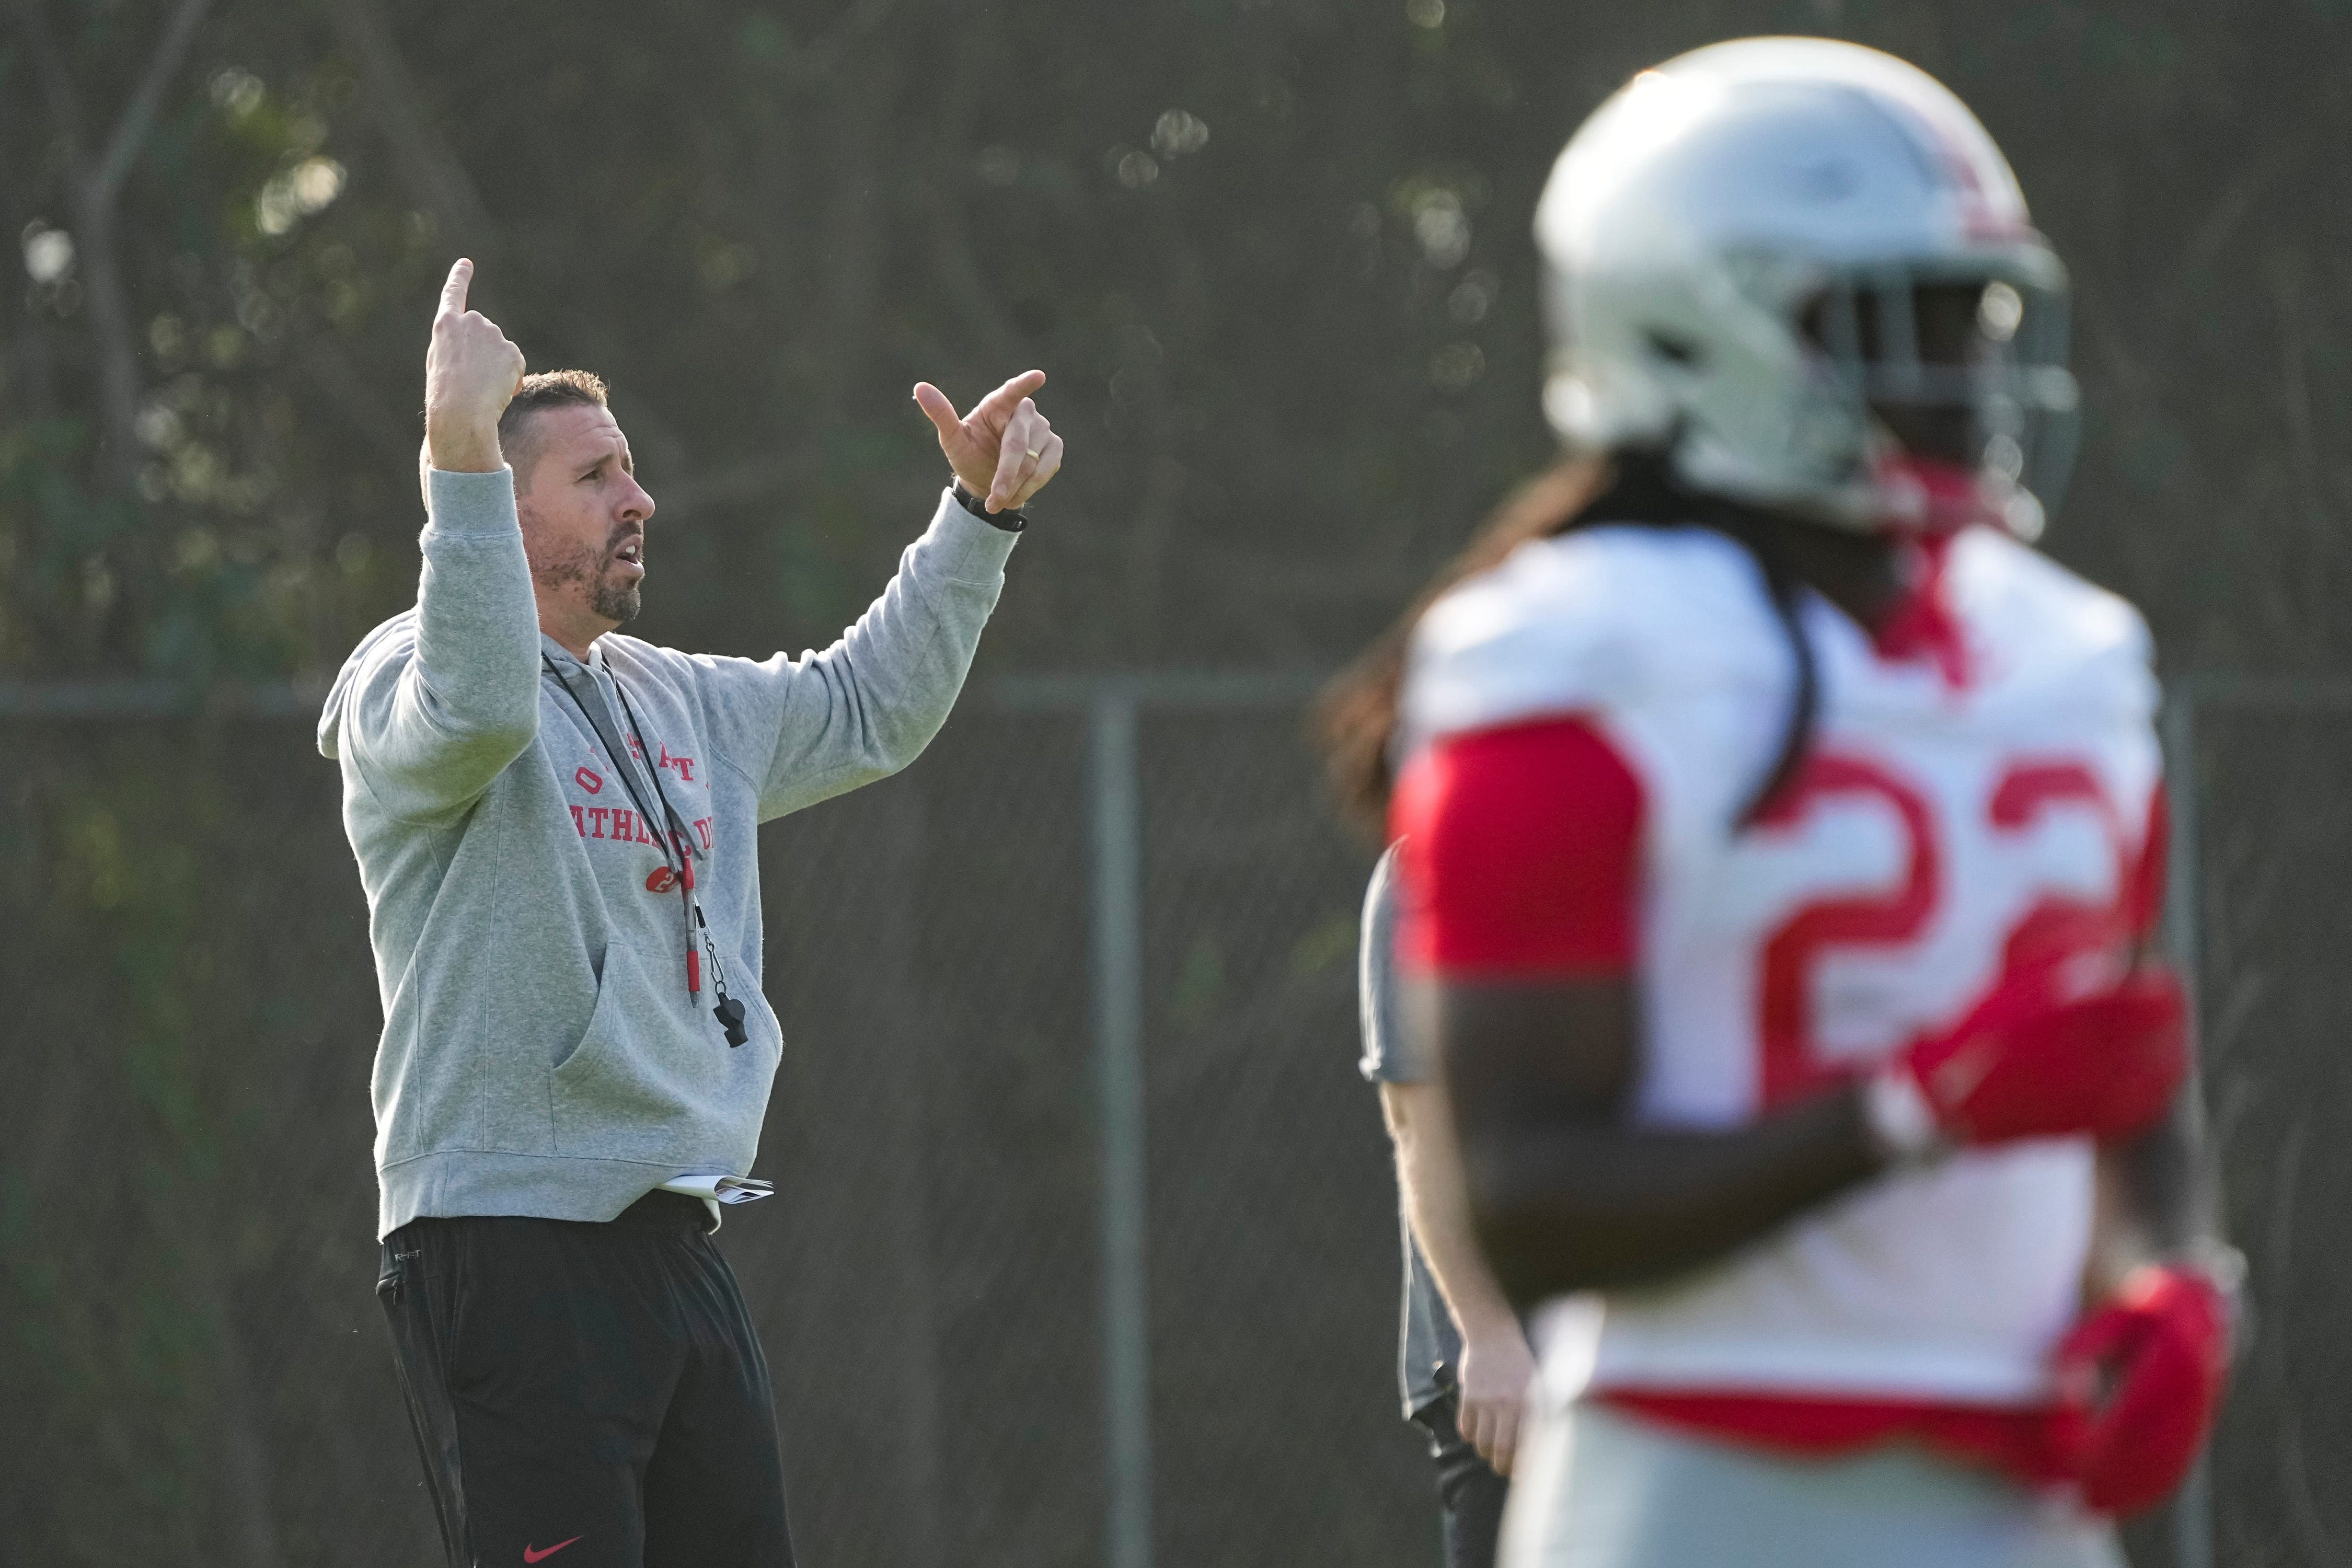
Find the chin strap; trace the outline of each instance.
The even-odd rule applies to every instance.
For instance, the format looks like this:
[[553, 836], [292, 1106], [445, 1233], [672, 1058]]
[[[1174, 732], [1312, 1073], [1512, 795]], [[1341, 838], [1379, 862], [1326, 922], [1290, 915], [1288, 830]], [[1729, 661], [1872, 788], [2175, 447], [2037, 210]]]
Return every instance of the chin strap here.
[[1997, 498], [1984, 473], [1949, 461], [1918, 457], [1896, 447], [1879, 457], [1872, 469], [1880, 506], [1879, 524], [1892, 532], [1945, 538], [1979, 524], [2014, 532], [2014, 508]]

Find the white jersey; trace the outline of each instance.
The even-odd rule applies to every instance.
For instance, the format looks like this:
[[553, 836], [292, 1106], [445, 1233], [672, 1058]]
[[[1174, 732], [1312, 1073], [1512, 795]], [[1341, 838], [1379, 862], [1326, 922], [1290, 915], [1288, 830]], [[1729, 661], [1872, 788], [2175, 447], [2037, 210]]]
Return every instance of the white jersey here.
[[[1604, 526], [1529, 544], [1435, 605], [1417, 632], [1404, 703], [1408, 743], [1559, 714], [1583, 716], [1612, 741], [1643, 787], [1645, 825], [1638, 967], [1643, 1050], [1632, 1114], [1657, 1127], [1729, 1127], [1959, 1019], [2026, 943], [2114, 949], [2121, 943], [2159, 770], [2147, 635], [2132, 607], [2003, 535], [1976, 529], [1950, 542], [1940, 590], [1966, 654], [1966, 671], [1883, 658], [1853, 622], [1816, 598], [1801, 614], [1820, 671], [1820, 715], [1804, 769], [1762, 823], [1735, 822], [1774, 759], [1792, 699], [1792, 653], [1748, 553], [1708, 530]], [[2093, 1215], [2093, 1147], [2074, 1138], [1979, 1150], [1871, 1182], [1674, 1283], [1556, 1302], [1546, 1313], [1546, 1377], [1559, 1394], [1620, 1388], [2012, 1405], [2044, 1396], [2048, 1352], [2077, 1312]]]

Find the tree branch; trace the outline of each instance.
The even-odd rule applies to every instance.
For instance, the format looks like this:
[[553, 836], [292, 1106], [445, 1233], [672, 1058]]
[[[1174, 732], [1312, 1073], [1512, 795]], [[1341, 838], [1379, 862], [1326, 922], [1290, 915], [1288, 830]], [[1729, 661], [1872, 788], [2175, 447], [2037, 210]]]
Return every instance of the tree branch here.
[[183, 63], [210, 0], [180, 0], [108, 142], [104, 157], [94, 163], [89, 156], [82, 105], [64, 56], [48, 30], [40, 0], [18, 0], [16, 12], [71, 166], [68, 180], [71, 219], [98, 363], [102, 434], [101, 464], [108, 489], [117, 495], [130, 495], [135, 482], [137, 454], [136, 423], [142, 391], [136, 336], [117, 251], [115, 209], [125, 179], [152, 125], [163, 94]]
[[497, 230], [476, 185], [454, 151], [420, 108], [420, 94], [375, 0], [323, 0], [346, 46], [357, 58], [376, 126], [390, 145], [396, 169], [412, 199], [436, 220], [448, 242], [484, 259], [498, 249]]
[[136, 155], [152, 127], [163, 93], [184, 59], [195, 30], [211, 5], [211, 0], [180, 0], [140, 82], [120, 117], [102, 160], [88, 178], [93, 200], [111, 208]]

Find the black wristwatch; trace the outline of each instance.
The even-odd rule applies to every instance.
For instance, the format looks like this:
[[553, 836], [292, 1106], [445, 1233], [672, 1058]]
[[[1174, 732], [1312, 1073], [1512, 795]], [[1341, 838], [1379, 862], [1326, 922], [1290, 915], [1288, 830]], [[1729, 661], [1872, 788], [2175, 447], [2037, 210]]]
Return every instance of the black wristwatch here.
[[1010, 508], [992, 513], [987, 511], [983, 499], [976, 496], [958, 478], [951, 483], [954, 500], [968, 512], [983, 521], [1004, 531], [1018, 532], [1024, 530], [1027, 519], [1023, 511]]

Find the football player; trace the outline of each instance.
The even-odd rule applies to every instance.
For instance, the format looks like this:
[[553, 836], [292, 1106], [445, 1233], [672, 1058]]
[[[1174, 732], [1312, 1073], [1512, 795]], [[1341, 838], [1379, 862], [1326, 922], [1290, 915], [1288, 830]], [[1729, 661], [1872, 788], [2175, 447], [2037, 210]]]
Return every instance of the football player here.
[[1503, 1558], [1513, 1568], [2087, 1568], [2121, 1563], [2106, 1518], [2160, 1500], [2191, 1464], [2224, 1385], [2231, 1281], [2201, 1218], [2181, 989], [2149, 955], [2163, 877], [2160, 774], [2147, 635], [2135, 610], [2031, 549], [2068, 459], [2076, 388], [2065, 367], [2065, 276], [1990, 135], [1947, 89], [1891, 56], [1825, 40], [1765, 37], [1713, 46], [1643, 73], [1595, 113], [1562, 153], [1536, 216], [1554, 346], [1546, 413], [1601, 478], [1566, 468], [1524, 494], [1411, 629], [1392, 743], [1403, 962], [1458, 1124], [1476, 1234], [1514, 1304], [1539, 1313], [1538, 1429], [1518, 1459]]

